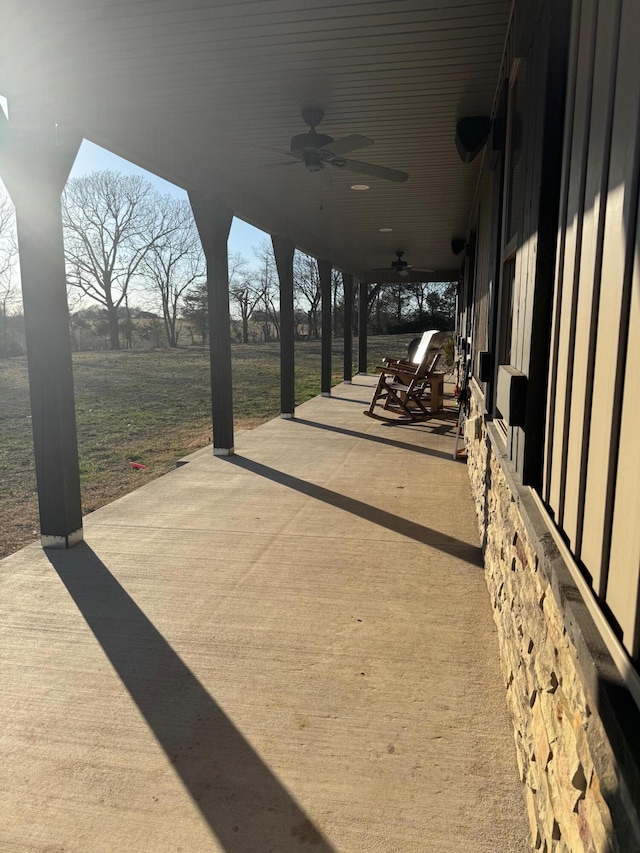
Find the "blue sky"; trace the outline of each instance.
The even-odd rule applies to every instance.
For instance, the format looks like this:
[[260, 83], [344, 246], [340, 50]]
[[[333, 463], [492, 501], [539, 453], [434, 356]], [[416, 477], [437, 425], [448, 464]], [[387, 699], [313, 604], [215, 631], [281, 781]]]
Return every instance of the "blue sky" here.
[[[186, 198], [186, 192], [180, 188], [84, 139], [70, 175], [76, 177], [95, 171], [106, 169], [117, 171], [127, 174], [142, 174], [150, 181], [159, 192], [171, 194], [179, 198]], [[229, 253], [240, 253], [250, 261], [253, 260], [252, 248], [259, 245], [262, 240], [269, 235], [234, 217], [228, 243]], [[0, 95], [0, 108], [7, 114], [7, 99]]]
[[[149, 180], [158, 192], [171, 194], [178, 198], [187, 198], [186, 192], [180, 188], [88, 141], [84, 140], [78, 153], [71, 174], [74, 178], [95, 171], [106, 169], [117, 171], [127, 174], [141, 174]], [[230, 253], [238, 252], [251, 261], [253, 257], [252, 248], [258, 245], [268, 235], [246, 223], [234, 217], [229, 237], [228, 248]]]
[[[125, 174], [143, 174], [158, 192], [170, 194], [178, 198], [187, 198], [186, 191], [88, 141], [84, 140], [80, 148], [70, 175], [76, 177], [95, 171], [107, 169], [121, 172]], [[251, 263], [254, 259], [253, 248], [258, 246], [268, 235], [241, 220], [234, 218], [230, 232], [228, 246], [229, 253], [240, 253]], [[0, 109], [8, 113], [6, 98], [0, 95]], [[19, 271], [16, 266], [14, 283], [19, 288]]]

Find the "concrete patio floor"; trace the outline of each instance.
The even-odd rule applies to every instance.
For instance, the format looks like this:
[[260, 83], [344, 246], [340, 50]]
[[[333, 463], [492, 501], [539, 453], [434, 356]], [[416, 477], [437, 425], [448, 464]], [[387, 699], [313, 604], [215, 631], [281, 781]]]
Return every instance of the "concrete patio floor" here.
[[0, 850], [10, 853], [146, 853], [218, 851], [229, 853], [415, 853], [520, 853], [529, 849], [527, 821], [498, 661], [498, 648], [482, 568], [476, 524], [465, 465], [451, 460], [455, 428], [450, 414], [419, 425], [389, 426], [362, 415], [375, 379], [356, 376], [353, 384], [335, 387], [332, 398], [316, 398], [298, 408], [296, 421], [278, 419], [237, 436], [236, 456], [226, 460], [200, 450], [184, 466], [87, 517], [84, 543], [67, 552], [28, 547], [0, 562], [1, 691], [0, 698]]

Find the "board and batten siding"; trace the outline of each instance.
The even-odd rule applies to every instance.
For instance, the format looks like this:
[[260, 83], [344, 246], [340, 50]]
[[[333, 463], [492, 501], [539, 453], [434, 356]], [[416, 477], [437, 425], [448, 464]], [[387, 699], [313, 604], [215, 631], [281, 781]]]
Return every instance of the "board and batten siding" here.
[[473, 368], [474, 375], [477, 368], [477, 354], [482, 351], [487, 351], [490, 346], [489, 340], [490, 310], [492, 279], [490, 267], [491, 244], [492, 174], [486, 170], [481, 177], [478, 193], [478, 199], [474, 211], [474, 258], [469, 258], [469, 262], [475, 265], [473, 304], [473, 320], [471, 324], [471, 348], [475, 361]]
[[640, 424], [640, 261], [638, 250], [638, 184], [640, 160], [640, 52], [636, 43], [640, 25], [640, 4], [635, 0], [574, 0], [566, 109], [568, 134], [563, 157], [553, 324], [548, 385], [543, 498], [558, 527], [628, 653], [638, 661], [640, 654], [640, 453], [638, 449]]

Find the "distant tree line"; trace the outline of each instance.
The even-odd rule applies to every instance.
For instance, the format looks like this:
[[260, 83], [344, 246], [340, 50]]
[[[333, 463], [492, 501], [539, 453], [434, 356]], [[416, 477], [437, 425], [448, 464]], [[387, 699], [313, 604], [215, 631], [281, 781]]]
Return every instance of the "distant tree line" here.
[[[71, 337], [74, 350], [168, 347], [183, 345], [207, 345], [209, 324], [205, 261], [189, 202], [158, 193], [144, 177], [109, 171], [101, 171], [68, 180], [62, 199]], [[240, 343], [268, 342], [280, 339], [280, 323], [278, 278], [271, 242], [266, 239], [253, 249], [252, 259], [233, 253], [229, 258], [229, 285], [232, 339]], [[368, 300], [368, 329], [371, 334], [399, 333], [433, 327], [452, 328], [455, 303], [455, 285], [447, 283], [372, 285]], [[0, 358], [24, 352], [24, 333], [16, 278], [17, 254], [13, 208], [6, 194], [0, 194]], [[314, 259], [297, 251], [294, 257], [295, 334], [299, 338], [319, 339], [321, 332], [321, 302], [318, 269]], [[344, 302], [341, 273], [332, 272], [333, 335], [344, 336]]]

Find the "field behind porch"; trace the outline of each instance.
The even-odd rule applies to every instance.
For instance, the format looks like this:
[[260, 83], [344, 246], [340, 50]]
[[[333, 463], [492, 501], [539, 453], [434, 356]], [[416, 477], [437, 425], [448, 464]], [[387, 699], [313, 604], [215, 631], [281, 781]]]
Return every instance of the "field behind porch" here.
[[[74, 353], [73, 358], [83, 505], [85, 515], [172, 469], [179, 458], [212, 442], [208, 349], [191, 347], [174, 350], [132, 350]], [[0, 359], [0, 385], [3, 403], [0, 412], [0, 559], [30, 542], [38, 536], [38, 516], [26, 358]], [[249, 429], [279, 414], [279, 342], [264, 344], [232, 344], [235, 428]], [[301, 403], [320, 392], [320, 341], [296, 342], [296, 403]], [[413, 334], [394, 336], [382, 336], [369, 338], [369, 365], [371, 370], [384, 355], [403, 355]], [[333, 342], [333, 385], [342, 379], [343, 340]], [[146, 469], [132, 469], [130, 461], [146, 465]], [[354, 360], [358, 343], [354, 340]]]

